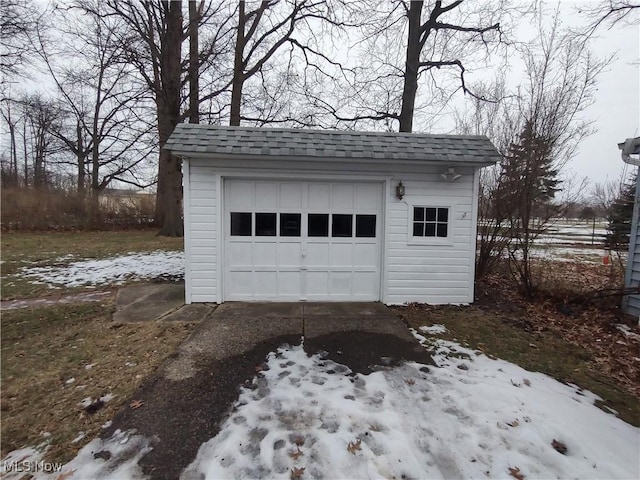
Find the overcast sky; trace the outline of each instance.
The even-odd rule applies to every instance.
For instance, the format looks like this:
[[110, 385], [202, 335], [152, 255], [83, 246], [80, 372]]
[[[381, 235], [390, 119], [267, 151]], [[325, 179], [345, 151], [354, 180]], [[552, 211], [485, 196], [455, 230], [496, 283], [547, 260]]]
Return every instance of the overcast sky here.
[[613, 179], [619, 176], [624, 167], [617, 144], [628, 138], [640, 135], [640, 65], [639, 61], [640, 39], [640, 25], [634, 27], [617, 25], [610, 29], [602, 29], [598, 31], [598, 38], [593, 44], [593, 51], [599, 55], [604, 56], [615, 53], [616, 58], [607, 71], [600, 76], [598, 83], [598, 90], [594, 104], [586, 112], [587, 118], [593, 120], [597, 132], [585, 140], [577, 154], [568, 166], [577, 176], [586, 176], [593, 182], [599, 182], [606, 178]]
[[[640, 135], [640, 25], [640, 14], [635, 13], [636, 26], [625, 26], [619, 22], [611, 28], [601, 27], [591, 45], [593, 52], [600, 57], [616, 54], [608, 70], [599, 76], [598, 89], [594, 103], [585, 113], [586, 118], [593, 121], [596, 132], [585, 140], [575, 156], [566, 168], [565, 175], [580, 178], [587, 177], [591, 183], [600, 182], [606, 179], [617, 179], [624, 170], [629, 170], [621, 159], [617, 144], [627, 138]], [[577, 12], [577, 6], [595, 3], [591, 0], [562, 0], [561, 5], [561, 16], [564, 24], [573, 26], [584, 25], [586, 19]], [[526, 37], [535, 32], [535, 26], [528, 22], [524, 22], [516, 31]], [[33, 76], [41, 90], [48, 82], [40, 74]], [[4, 125], [0, 143], [7, 143]], [[555, 2], [546, 2], [550, 9], [554, 6]], [[42, 7], [47, 3], [42, 0], [37, 0]]]

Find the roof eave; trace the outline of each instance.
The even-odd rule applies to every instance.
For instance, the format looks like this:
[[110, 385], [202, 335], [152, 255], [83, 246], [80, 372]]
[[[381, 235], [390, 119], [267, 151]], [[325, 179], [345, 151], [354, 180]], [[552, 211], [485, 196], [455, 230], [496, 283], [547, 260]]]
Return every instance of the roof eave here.
[[379, 164], [398, 163], [415, 165], [436, 164], [449, 164], [466, 165], [480, 167], [493, 165], [499, 161], [499, 157], [491, 158], [480, 158], [472, 160], [468, 158], [426, 159], [386, 158], [364, 157], [329, 157], [307, 156], [289, 156], [267, 155], [245, 154], [221, 154], [202, 152], [197, 152], [167, 148], [175, 155], [185, 159], [214, 160], [228, 160], [234, 158], [241, 158], [249, 160], [268, 161], [299, 162], [316, 162], [322, 159], [323, 162], [330, 163], [335, 162], [339, 163], [350, 162], [360, 164]]

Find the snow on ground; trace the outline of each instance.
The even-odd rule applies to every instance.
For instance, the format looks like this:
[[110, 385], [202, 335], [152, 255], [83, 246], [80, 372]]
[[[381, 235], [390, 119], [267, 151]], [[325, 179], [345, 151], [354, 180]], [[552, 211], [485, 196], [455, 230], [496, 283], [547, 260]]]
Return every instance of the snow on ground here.
[[180, 277], [184, 275], [184, 253], [175, 251], [157, 251], [146, 253], [131, 253], [126, 255], [97, 260], [82, 260], [61, 266], [23, 267], [18, 275], [32, 279], [32, 283], [45, 283], [51, 286], [62, 285], [69, 287], [76, 287], [86, 285], [120, 284], [132, 279], [147, 279], [165, 276], [174, 277]]
[[[509, 362], [494, 360], [449, 341], [429, 340], [414, 331], [414, 335], [433, 350], [437, 367], [411, 363], [365, 375], [357, 374], [321, 355], [308, 356], [301, 346], [284, 346], [269, 355], [266, 367], [248, 388], [243, 389], [230, 417], [222, 424], [220, 433], [202, 445], [195, 459], [183, 472], [181, 479], [264, 478], [530, 478], [639, 478], [640, 430], [593, 406], [596, 395], [558, 382], [546, 375], [527, 371]], [[110, 440], [92, 440], [62, 471], [74, 479], [142, 478], [137, 462], [151, 448], [147, 438], [119, 431]]]
[[434, 335], [446, 333], [448, 331], [446, 327], [444, 325], [438, 324], [433, 324], [435, 325], [427, 326], [423, 326], [419, 327], [419, 331], [429, 334], [434, 334]]

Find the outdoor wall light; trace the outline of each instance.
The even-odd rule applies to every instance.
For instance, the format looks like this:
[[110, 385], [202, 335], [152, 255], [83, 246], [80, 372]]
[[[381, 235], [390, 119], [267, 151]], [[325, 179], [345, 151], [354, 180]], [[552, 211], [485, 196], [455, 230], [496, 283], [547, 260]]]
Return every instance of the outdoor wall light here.
[[441, 178], [446, 181], [451, 182], [452, 182], [459, 179], [462, 175], [459, 174], [455, 172], [455, 168], [453, 167], [449, 167], [445, 172], [440, 175]]
[[401, 181], [400, 181], [396, 188], [396, 195], [398, 199], [402, 200], [402, 199], [405, 194], [405, 188]]

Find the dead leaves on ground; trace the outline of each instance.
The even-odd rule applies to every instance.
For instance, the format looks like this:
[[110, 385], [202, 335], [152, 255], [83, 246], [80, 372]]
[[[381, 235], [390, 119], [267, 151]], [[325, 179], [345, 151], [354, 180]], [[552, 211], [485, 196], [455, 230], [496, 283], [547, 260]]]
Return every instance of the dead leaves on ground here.
[[299, 447], [298, 447], [296, 451], [292, 451], [288, 454], [292, 459], [296, 460], [301, 456], [305, 454], [301, 451]]
[[509, 474], [517, 480], [525, 480], [526, 477], [523, 474], [520, 470], [519, 467], [509, 467]]
[[562, 442], [558, 441], [554, 438], [551, 444], [554, 449], [558, 452], [564, 455], [566, 454], [567, 450], [567, 446]]
[[350, 453], [355, 455], [356, 451], [361, 451], [361, 440], [357, 438], [357, 441], [353, 442], [349, 442], [347, 449]]
[[290, 478], [293, 480], [301, 478], [304, 473], [305, 469], [305, 467], [294, 467], [290, 472]]
[[133, 409], [137, 409], [143, 406], [144, 405], [144, 401], [140, 400], [134, 400], [128, 405]]

